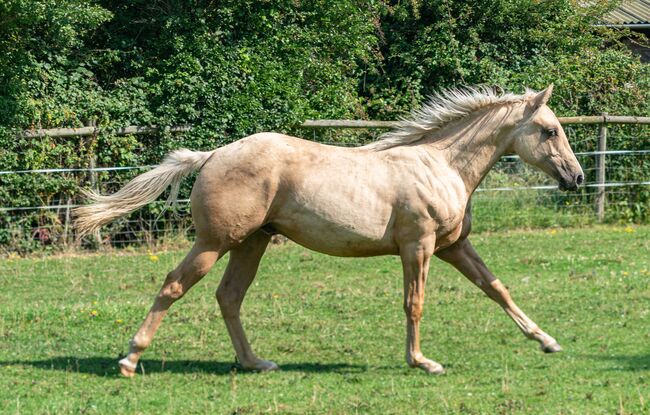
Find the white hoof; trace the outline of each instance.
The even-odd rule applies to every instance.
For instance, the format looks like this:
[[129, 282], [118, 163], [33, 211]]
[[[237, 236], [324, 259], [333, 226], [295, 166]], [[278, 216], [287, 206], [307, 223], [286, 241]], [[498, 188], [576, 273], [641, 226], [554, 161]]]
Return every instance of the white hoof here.
[[408, 362], [411, 367], [415, 368], [419, 368], [425, 371], [430, 374], [440, 375], [444, 373], [444, 369], [442, 365], [432, 360], [426, 358], [422, 356], [416, 360]]
[[119, 365], [121, 374], [126, 377], [131, 377], [135, 376], [135, 372], [137, 365], [131, 362], [125, 357], [119, 361]]

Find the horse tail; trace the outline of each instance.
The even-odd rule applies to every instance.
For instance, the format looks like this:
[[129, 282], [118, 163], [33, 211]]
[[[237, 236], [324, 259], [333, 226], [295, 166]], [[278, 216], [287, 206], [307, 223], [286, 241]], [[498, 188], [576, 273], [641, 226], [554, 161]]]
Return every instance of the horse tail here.
[[118, 191], [111, 195], [101, 195], [92, 191], [83, 191], [84, 195], [93, 203], [79, 207], [74, 209], [73, 213], [75, 217], [75, 226], [80, 236], [91, 233], [104, 225], [141, 207], [154, 201], [167, 187], [172, 186], [165, 207], [167, 207], [176, 200], [182, 179], [189, 174], [202, 168], [214, 151], [206, 152], [197, 152], [185, 149], [179, 149], [170, 153], [159, 166], [134, 178]]

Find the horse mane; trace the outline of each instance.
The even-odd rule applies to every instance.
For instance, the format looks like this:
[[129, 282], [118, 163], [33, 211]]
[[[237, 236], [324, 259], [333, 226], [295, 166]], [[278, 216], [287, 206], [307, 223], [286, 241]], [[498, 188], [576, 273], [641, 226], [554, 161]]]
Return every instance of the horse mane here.
[[536, 93], [528, 88], [524, 94], [502, 93], [493, 88], [481, 86], [467, 87], [446, 89], [433, 94], [422, 107], [412, 112], [410, 118], [402, 118], [392, 130], [383, 134], [375, 141], [362, 147], [375, 151], [379, 151], [416, 142], [423, 138], [426, 134], [440, 129], [450, 123], [466, 116], [473, 112], [491, 105], [524, 102]]

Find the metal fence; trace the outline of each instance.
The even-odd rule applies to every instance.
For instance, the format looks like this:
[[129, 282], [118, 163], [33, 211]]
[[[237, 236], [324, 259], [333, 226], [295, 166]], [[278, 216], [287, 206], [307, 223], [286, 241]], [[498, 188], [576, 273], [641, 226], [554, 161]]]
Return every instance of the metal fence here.
[[[473, 197], [474, 217], [480, 229], [489, 230], [507, 227], [567, 225], [603, 221], [613, 213], [616, 220], [626, 220], [626, 215], [634, 216], [635, 203], [641, 203], [638, 209], [648, 209], [647, 203], [650, 184], [650, 117], [612, 116], [604, 114], [598, 116], [560, 118], [561, 122], [584, 170], [587, 180], [579, 191], [567, 194], [556, 191], [557, 184], [542, 174], [526, 166], [515, 156], [503, 157], [486, 178]], [[29, 234], [25, 234], [25, 225], [3, 230], [11, 240], [24, 240], [31, 243], [66, 247], [78, 245], [71, 224], [71, 209], [76, 206], [77, 194], [58, 194], [47, 203], [37, 206], [0, 206], [0, 213], [20, 219], [21, 215], [33, 214], [47, 219], [29, 228]], [[96, 243], [112, 244], [152, 243], [168, 237], [191, 235], [192, 229], [187, 200], [179, 200], [179, 211], [163, 212], [161, 202], [158, 214], [143, 216], [136, 213], [120, 221], [101, 235], [95, 235]], [[33, 175], [35, 181], [44, 180], [51, 175], [66, 175], [85, 186], [100, 191], [114, 190], [131, 177], [155, 166], [97, 166], [95, 160], [90, 159], [87, 168], [68, 168], [64, 166], [47, 169], [11, 171], [0, 171], [0, 175]], [[309, 120], [301, 125], [305, 138], [336, 145], [357, 146], [368, 142], [396, 124], [388, 121], [324, 120]], [[22, 134], [27, 137], [49, 136], [56, 137], [92, 136], [103, 132], [93, 125], [81, 128], [26, 131]], [[181, 134], [191, 131], [192, 126], [150, 127], [131, 126], [109, 132], [116, 135], [155, 134], [163, 132]]]

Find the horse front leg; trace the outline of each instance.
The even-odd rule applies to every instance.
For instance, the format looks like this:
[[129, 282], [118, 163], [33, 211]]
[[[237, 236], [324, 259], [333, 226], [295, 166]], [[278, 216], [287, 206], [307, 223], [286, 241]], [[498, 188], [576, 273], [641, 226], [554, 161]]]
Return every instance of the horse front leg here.
[[444, 372], [442, 365], [425, 357], [420, 348], [420, 322], [422, 317], [425, 293], [425, 286], [431, 257], [433, 253], [434, 241], [420, 241], [400, 247], [400, 255], [403, 267], [404, 285], [404, 310], [406, 314], [406, 360], [408, 365], [412, 367], [418, 367], [432, 374], [440, 374]]
[[492, 274], [473, 247], [468, 239], [464, 239], [436, 253], [438, 257], [451, 264], [472, 282], [480, 288], [486, 295], [499, 304], [524, 334], [528, 338], [539, 342], [543, 351], [549, 353], [561, 351], [561, 347], [555, 339], [540, 329], [513, 301], [506, 287]]

